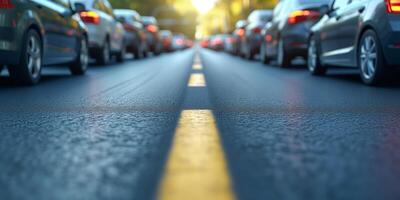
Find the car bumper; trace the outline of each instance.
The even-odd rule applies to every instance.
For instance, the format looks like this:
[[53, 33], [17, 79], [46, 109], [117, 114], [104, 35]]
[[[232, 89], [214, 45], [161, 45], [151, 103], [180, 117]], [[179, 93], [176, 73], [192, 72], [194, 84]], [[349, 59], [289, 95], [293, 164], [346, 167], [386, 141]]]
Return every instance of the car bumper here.
[[386, 31], [384, 31], [380, 32], [385, 34], [379, 34], [382, 43], [384, 55], [387, 63], [389, 65], [400, 67], [400, 61], [399, 57], [400, 53], [400, 19], [395, 19], [397, 20], [389, 20], [389, 23], [387, 27]]
[[288, 34], [290, 35], [285, 35], [283, 39], [285, 47], [285, 49], [287, 52], [288, 53], [297, 56], [305, 56], [307, 55], [308, 41], [308, 35], [298, 34]]
[[19, 63], [19, 59], [20, 55], [19, 55], [18, 51], [12, 51], [4, 50], [0, 50], [0, 64], [3, 65], [17, 65]]
[[16, 32], [14, 28], [2, 27], [0, 27], [0, 64], [7, 65], [11, 65], [20, 63], [19, 62], [19, 52], [18, 54], [20, 44], [21, 43], [17, 41], [22, 41], [17, 39]]

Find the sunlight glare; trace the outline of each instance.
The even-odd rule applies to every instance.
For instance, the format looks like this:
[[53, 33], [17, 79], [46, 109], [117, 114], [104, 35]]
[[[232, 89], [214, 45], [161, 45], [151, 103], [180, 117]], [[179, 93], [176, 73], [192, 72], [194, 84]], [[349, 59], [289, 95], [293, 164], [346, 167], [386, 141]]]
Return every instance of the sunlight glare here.
[[204, 14], [211, 10], [215, 5], [215, 3], [218, 1], [216, 0], [192, 0], [192, 2], [194, 6], [198, 11], [200, 14]]

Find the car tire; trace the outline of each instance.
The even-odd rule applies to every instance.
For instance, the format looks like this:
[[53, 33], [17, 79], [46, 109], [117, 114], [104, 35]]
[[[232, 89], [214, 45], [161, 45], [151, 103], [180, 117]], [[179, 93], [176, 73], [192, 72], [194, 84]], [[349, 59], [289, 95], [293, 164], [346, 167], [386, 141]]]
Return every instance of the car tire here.
[[358, 45], [357, 53], [357, 59], [361, 77], [363, 81], [366, 85], [374, 86], [382, 84], [389, 78], [390, 70], [386, 63], [383, 53], [382, 47], [376, 33], [372, 30], [366, 30], [362, 35]]
[[74, 75], [84, 75], [86, 72], [88, 67], [89, 61], [89, 56], [88, 41], [86, 37], [84, 37], [80, 39], [80, 42], [79, 49], [76, 51], [79, 52], [79, 53], [75, 61], [69, 65], [70, 72]]
[[43, 49], [41, 37], [37, 31], [33, 29], [29, 29], [26, 33], [22, 46], [21, 50], [20, 63], [17, 65], [12, 65], [8, 67], [11, 78], [19, 84], [26, 85], [33, 85], [37, 84], [40, 80], [41, 76], [42, 65], [43, 53]]
[[266, 45], [265, 43], [262, 43], [260, 49], [260, 54], [261, 60], [263, 64], [270, 64], [271, 61], [267, 54], [267, 50]]
[[291, 66], [291, 63], [292, 59], [289, 54], [285, 49], [284, 44], [282, 39], [280, 39], [278, 43], [277, 63], [279, 67], [286, 68]]
[[325, 75], [327, 71], [327, 68], [321, 64], [319, 53], [320, 52], [319, 50], [317, 41], [316, 41], [314, 36], [310, 38], [308, 46], [308, 50], [307, 65], [309, 70], [312, 75], [321, 76], [321, 75]]
[[109, 63], [111, 59], [111, 53], [110, 44], [108, 40], [106, 40], [103, 45], [103, 46], [100, 50], [96, 58], [97, 63], [101, 65], [105, 65]]
[[116, 61], [119, 63], [123, 63], [125, 59], [126, 51], [126, 47], [122, 47], [122, 48], [116, 55]]

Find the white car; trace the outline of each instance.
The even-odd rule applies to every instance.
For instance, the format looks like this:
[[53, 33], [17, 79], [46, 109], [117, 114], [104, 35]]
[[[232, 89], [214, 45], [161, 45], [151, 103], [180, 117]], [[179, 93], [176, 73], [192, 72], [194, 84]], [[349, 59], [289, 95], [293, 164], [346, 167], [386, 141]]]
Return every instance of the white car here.
[[90, 56], [96, 59], [97, 63], [104, 65], [110, 62], [111, 56], [115, 55], [118, 62], [123, 62], [126, 48], [124, 40], [124, 34], [125, 32], [122, 24], [118, 21], [114, 15], [112, 7], [108, 0], [74, 0], [75, 4], [75, 7], [79, 9], [81, 18], [88, 27], [89, 43]]

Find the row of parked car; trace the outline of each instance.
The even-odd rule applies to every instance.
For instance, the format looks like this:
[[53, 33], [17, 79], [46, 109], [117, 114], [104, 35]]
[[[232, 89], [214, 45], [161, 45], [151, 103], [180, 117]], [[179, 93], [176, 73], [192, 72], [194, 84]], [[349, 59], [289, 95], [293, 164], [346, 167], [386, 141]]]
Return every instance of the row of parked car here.
[[278, 66], [289, 67], [294, 59], [300, 57], [305, 58], [310, 73], [314, 75], [324, 75], [330, 67], [357, 68], [364, 83], [368, 85], [376, 85], [384, 83], [400, 63], [400, 35], [400, 0], [395, 0], [280, 0], [274, 10], [256, 10], [245, 20], [238, 21], [233, 33], [214, 36], [201, 41], [201, 46], [217, 50], [225, 50], [231, 53], [252, 60], [258, 53], [262, 62], [267, 64], [274, 60]]
[[150, 52], [155, 55], [189, 47], [193, 45], [182, 35], [174, 35], [169, 31], [159, 31], [156, 18], [149, 16], [141, 16], [134, 10], [113, 9], [108, 0], [11, 0], [0, 8], [0, 71], [7, 66], [11, 77], [19, 83], [29, 85], [37, 84], [41, 77], [41, 73], [43, 65], [52, 65], [59, 64], [68, 65], [72, 75], [84, 75], [87, 69], [89, 61], [92, 57], [99, 65], [106, 65], [111, 61], [112, 57], [116, 57], [117, 62], [123, 62], [126, 53], [131, 53], [138, 59], [147, 57]]

